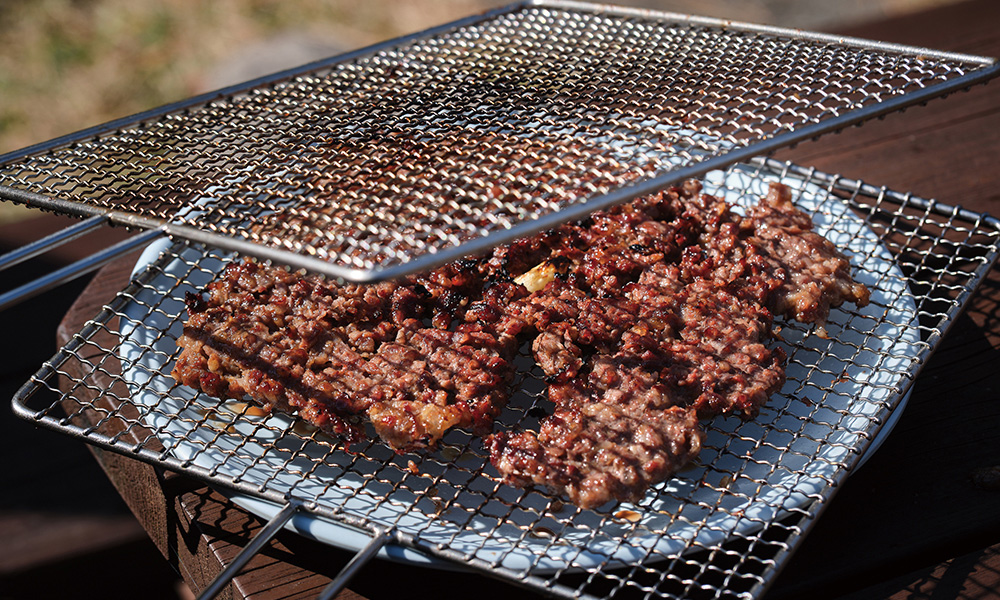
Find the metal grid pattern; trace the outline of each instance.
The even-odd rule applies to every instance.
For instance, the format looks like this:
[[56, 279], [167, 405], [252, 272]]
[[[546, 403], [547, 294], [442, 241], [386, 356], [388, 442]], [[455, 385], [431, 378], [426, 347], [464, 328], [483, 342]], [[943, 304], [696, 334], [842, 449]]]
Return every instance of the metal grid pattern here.
[[998, 67], [988, 59], [676, 15], [562, 3], [517, 5], [209, 97], [204, 97], [0, 159], [0, 196], [80, 214], [109, 213], [116, 222], [166, 230], [170, 234], [353, 280], [371, 280], [416, 271], [657, 189], [680, 180], [995, 76]]
[[[534, 588], [564, 597], [711, 598], [754, 597], [762, 593], [850, 468], [857, 464], [906, 394], [909, 384], [1000, 251], [1000, 222], [931, 202], [787, 164], [761, 160], [706, 174], [705, 189], [742, 206], [755, 201], [769, 181], [780, 180], [793, 188], [796, 202], [813, 215], [819, 230], [849, 253], [856, 278], [872, 288], [872, 304], [862, 309], [847, 307], [832, 312], [826, 339], [795, 323], [783, 323], [781, 343], [788, 353], [788, 383], [754, 422], [721, 419], [711, 422], [699, 461], [634, 504], [583, 510], [542, 492], [513, 489], [500, 484], [479, 439], [459, 430], [450, 433], [437, 453], [397, 455], [376, 441], [347, 454], [335, 441], [285, 416], [262, 416], [245, 403], [216, 401], [177, 385], [169, 374], [183, 317], [184, 293], [211, 279], [235, 255], [195, 244], [166, 242], [150, 247], [132, 284], [32, 378], [15, 399], [15, 411], [36, 423], [84, 438], [89, 442], [235, 490], [238, 498], [263, 499], [277, 507], [293, 504], [313, 520], [316, 536], [330, 523], [338, 540], [359, 529], [389, 537], [395, 545], [484, 570]], [[516, 393], [499, 427], [532, 427], [546, 388], [526, 351]]]

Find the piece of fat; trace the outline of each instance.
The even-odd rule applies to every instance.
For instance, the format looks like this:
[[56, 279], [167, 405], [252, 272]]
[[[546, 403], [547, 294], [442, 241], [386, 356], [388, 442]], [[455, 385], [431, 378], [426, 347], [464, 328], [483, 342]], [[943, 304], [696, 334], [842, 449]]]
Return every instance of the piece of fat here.
[[515, 283], [522, 285], [530, 292], [535, 292], [541, 290], [556, 277], [558, 271], [555, 265], [551, 262], [546, 260], [526, 272], [515, 278]]

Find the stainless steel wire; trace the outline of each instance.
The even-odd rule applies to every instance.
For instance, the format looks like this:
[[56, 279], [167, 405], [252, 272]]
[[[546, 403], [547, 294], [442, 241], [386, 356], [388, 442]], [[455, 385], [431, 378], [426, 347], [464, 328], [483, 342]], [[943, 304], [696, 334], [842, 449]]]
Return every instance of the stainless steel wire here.
[[[782, 181], [793, 188], [796, 202], [813, 215], [821, 232], [849, 253], [857, 277], [873, 290], [869, 307], [835, 309], [823, 337], [798, 323], [783, 323], [781, 344], [788, 354], [788, 382], [755, 422], [724, 419], [711, 422], [699, 462], [653, 490], [640, 502], [583, 510], [545, 492], [508, 488], [498, 479], [480, 439], [464, 431], [451, 431], [435, 453], [398, 455], [379, 442], [364, 442], [346, 453], [341, 443], [294, 419], [262, 414], [244, 402], [220, 402], [178, 385], [170, 374], [184, 317], [185, 292], [199, 289], [237, 255], [207, 246], [165, 240], [150, 247], [140, 260], [134, 281], [26, 384], [15, 399], [15, 412], [32, 422], [232, 490], [236, 502], [268, 519], [290, 502], [311, 520], [311, 533], [326, 541], [364, 549], [371, 534], [398, 556], [412, 553], [483, 570], [537, 590], [564, 597], [721, 598], [757, 596], [763, 592], [842, 481], [891, 424], [914, 377], [1000, 251], [1000, 222], [922, 199], [789, 164], [760, 160], [705, 174], [705, 187], [738, 206], [753, 203], [771, 181]], [[514, 397], [497, 427], [533, 427], [545, 405], [545, 382], [525, 349]]]
[[999, 71], [991, 59], [679, 15], [557, 2], [521, 4], [87, 131], [0, 158], [0, 197], [79, 214], [107, 214], [114, 222], [163, 229], [168, 234], [348, 279], [367, 281], [413, 272], [655, 190], [674, 182], [988, 79]]

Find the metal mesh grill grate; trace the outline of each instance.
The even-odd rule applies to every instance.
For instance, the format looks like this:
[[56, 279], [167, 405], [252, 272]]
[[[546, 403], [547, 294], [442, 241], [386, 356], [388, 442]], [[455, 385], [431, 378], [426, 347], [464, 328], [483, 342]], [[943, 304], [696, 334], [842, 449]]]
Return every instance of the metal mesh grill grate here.
[[[996, 260], [1000, 243], [1000, 223], [852, 181], [786, 165], [760, 161], [706, 174], [705, 189], [741, 206], [756, 200], [770, 181], [780, 180], [794, 188], [795, 202], [812, 214], [821, 232], [849, 253], [858, 278], [872, 289], [872, 303], [863, 309], [841, 308], [831, 314], [828, 339], [814, 335], [797, 323], [783, 323], [782, 343], [788, 354], [788, 382], [755, 422], [721, 419], [712, 422], [700, 460], [638, 502], [585, 511], [543, 493], [509, 488], [499, 482], [479, 439], [462, 431], [451, 431], [438, 453], [398, 455], [375, 441], [346, 454], [336, 442], [292, 419], [264, 416], [241, 402], [221, 403], [178, 386], [170, 375], [183, 316], [185, 290], [198, 289], [235, 256], [203, 246], [163, 241], [146, 251], [136, 280], [33, 378], [14, 401], [18, 413], [42, 425], [83, 437], [90, 442], [232, 488], [251, 510], [262, 511], [260, 499], [278, 506], [294, 500], [314, 519], [314, 535], [350, 538], [352, 528], [391, 530], [397, 544], [446, 560], [461, 562], [558, 595], [577, 597], [719, 598], [760, 594], [832, 492], [903, 399], [910, 382], [977, 283]], [[500, 420], [500, 427], [533, 427], [537, 407], [543, 407], [545, 384], [525, 351], [515, 397]]]
[[155, 227], [169, 221], [171, 234], [356, 280], [393, 276], [490, 246], [714, 168], [969, 84], [996, 70], [989, 60], [684, 17], [556, 5], [516, 7], [368, 50], [282, 78], [166, 110], [89, 135], [80, 135], [27, 157], [12, 156], [0, 168], [0, 184], [76, 206], [81, 212], [108, 211], [120, 222]]

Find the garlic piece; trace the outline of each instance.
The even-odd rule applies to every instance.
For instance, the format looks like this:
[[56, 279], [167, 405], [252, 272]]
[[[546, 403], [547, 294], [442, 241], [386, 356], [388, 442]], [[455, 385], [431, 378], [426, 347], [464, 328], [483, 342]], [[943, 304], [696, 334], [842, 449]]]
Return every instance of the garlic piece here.
[[535, 292], [541, 290], [557, 276], [557, 269], [553, 263], [549, 261], [544, 261], [528, 271], [515, 278], [515, 283], [522, 285], [530, 292]]

